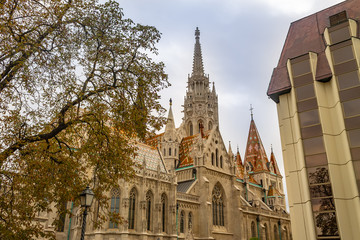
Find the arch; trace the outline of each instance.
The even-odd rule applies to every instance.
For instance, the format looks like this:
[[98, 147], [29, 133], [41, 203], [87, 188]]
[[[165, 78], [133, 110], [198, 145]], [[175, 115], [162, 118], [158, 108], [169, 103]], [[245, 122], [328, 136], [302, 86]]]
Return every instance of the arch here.
[[216, 167], [220, 166], [218, 164], [218, 149], [216, 149], [215, 157], [216, 159]]
[[150, 231], [152, 226], [152, 212], [153, 206], [152, 208], [153, 202], [153, 195], [151, 191], [152, 190], [148, 190], [146, 194], [146, 218], [147, 230]]
[[284, 233], [282, 237], [283, 240], [287, 240], [288, 238], [288, 233], [287, 228], [288, 227], [284, 226]]
[[169, 156], [173, 155], [172, 154], [172, 150], [173, 149], [169, 148]]
[[181, 211], [180, 216], [180, 233], [184, 233], [185, 227], [185, 212], [183, 211]]
[[162, 232], [166, 232], [166, 228], [167, 216], [166, 217], [167, 209], [167, 197], [165, 193], [164, 192], [161, 196], [161, 218], [162, 228]]
[[212, 151], [211, 156], [211, 162], [213, 166], [214, 164], [214, 153]]
[[278, 228], [276, 224], [275, 224], [273, 228], [274, 235], [274, 239], [277, 240], [279, 239], [278, 232]]
[[256, 230], [255, 223], [253, 220], [251, 223], [251, 237], [256, 237]]
[[205, 127], [204, 126], [203, 120], [198, 120], [198, 125], [197, 123], [198, 129], [198, 133], [200, 133], [201, 127]]
[[264, 225], [264, 240], [268, 240], [268, 228], [266, 222]]
[[136, 187], [133, 187], [130, 192], [129, 197], [129, 206], [128, 223], [128, 228], [131, 229], [135, 229], [135, 222], [136, 210], [137, 196], [137, 192], [135, 188]]
[[189, 136], [192, 136], [193, 134], [193, 126], [192, 122], [189, 122]]
[[[120, 189], [118, 188], [113, 188], [111, 191], [111, 200], [110, 209], [110, 213], [119, 213], [120, 209]], [[118, 228], [118, 224], [110, 220], [109, 224], [109, 228]]]
[[222, 187], [219, 182], [217, 185], [216, 183], [212, 192], [212, 200], [213, 220], [213, 225], [218, 226], [225, 226], [225, 220], [224, 222], [225, 216], [224, 207], [224, 192]]
[[193, 217], [192, 212], [189, 212], [188, 217], [188, 228], [189, 230], [192, 229], [192, 219]]
[[220, 156], [220, 168], [223, 168], [223, 158], [224, 157]]
[[212, 122], [210, 121], [209, 120], [208, 126], [208, 130], [211, 130], [213, 126]]

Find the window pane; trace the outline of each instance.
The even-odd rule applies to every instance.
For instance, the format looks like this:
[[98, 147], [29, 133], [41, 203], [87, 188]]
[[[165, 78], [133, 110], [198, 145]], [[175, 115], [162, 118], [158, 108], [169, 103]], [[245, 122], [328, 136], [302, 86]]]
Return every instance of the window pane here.
[[314, 214], [314, 215], [316, 226], [317, 235], [320, 237], [321, 236], [338, 236], [339, 234], [337, 226], [336, 217], [336, 216], [335, 212], [330, 212], [326, 213], [318, 213]]
[[315, 109], [310, 111], [299, 113], [300, 125], [303, 127], [312, 125], [317, 124], [320, 122], [319, 117], [318, 111], [319, 110]]
[[350, 147], [360, 147], [360, 129], [358, 129], [349, 131], [348, 132], [350, 143]]
[[320, 185], [310, 186], [310, 194], [311, 198], [329, 197], [333, 196], [332, 195], [332, 191], [331, 186], [330, 184], [322, 184], [324, 185]]
[[333, 50], [332, 54], [333, 54], [334, 63], [337, 64], [347, 61], [348, 61], [354, 58], [352, 47], [351, 45], [344, 47], [339, 49]]
[[322, 211], [335, 210], [335, 206], [333, 198], [324, 198], [320, 199], [313, 199], [311, 200], [312, 204], [312, 208], [314, 212]]
[[359, 191], [360, 193], [360, 161], [353, 161], [353, 163], [355, 174], [357, 185]]
[[310, 85], [301, 86], [303, 87], [298, 87], [296, 88], [297, 100], [300, 101], [305, 99], [310, 98], [315, 96], [314, 88], [313, 84], [308, 84]]
[[310, 155], [317, 154], [325, 152], [325, 150], [322, 137], [315, 137], [317, 138], [312, 138], [304, 140], [303, 141], [305, 155]]
[[340, 42], [350, 38], [350, 35], [349, 28], [347, 25], [346, 27], [336, 30], [332, 32], [330, 32], [330, 36], [331, 42], [332, 44]]
[[360, 114], [360, 99], [354, 99], [356, 100], [346, 101], [348, 102], [343, 102], [343, 106], [345, 117], [348, 117]]
[[337, 76], [339, 87], [340, 90], [356, 86], [360, 85], [358, 74], [358, 72], [357, 71], [353, 71], [351, 72]]
[[293, 64], [292, 65], [292, 72], [293, 76], [296, 76], [311, 72], [310, 67], [309, 60], [306, 60], [301, 62]]
[[309, 167], [313, 167], [317, 166], [326, 165], [327, 163], [327, 158], [325, 153], [321, 154], [319, 154], [305, 157], [306, 166]]
[[327, 183], [330, 182], [329, 177], [328, 171], [328, 167], [326, 166], [321, 166], [323, 167], [309, 168], [307, 169], [308, 173], [309, 184]]

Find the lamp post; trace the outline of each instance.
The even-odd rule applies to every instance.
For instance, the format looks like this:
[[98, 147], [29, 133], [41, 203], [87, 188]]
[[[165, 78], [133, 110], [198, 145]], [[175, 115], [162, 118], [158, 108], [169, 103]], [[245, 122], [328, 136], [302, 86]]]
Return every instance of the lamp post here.
[[85, 209], [83, 213], [83, 219], [81, 236], [81, 240], [85, 240], [84, 239], [86, 224], [87, 211], [88, 207], [90, 207], [92, 203], [94, 195], [93, 191], [87, 186], [85, 190], [80, 194], [81, 207], [85, 207]]

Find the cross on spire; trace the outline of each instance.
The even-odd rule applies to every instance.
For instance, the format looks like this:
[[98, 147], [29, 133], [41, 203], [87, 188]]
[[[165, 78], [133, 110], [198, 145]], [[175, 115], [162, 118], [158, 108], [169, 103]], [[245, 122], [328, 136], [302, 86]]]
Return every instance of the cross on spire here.
[[253, 111], [254, 107], [253, 109], [252, 104], [250, 104], [250, 109], [249, 109], [251, 113], [251, 120], [253, 120]]

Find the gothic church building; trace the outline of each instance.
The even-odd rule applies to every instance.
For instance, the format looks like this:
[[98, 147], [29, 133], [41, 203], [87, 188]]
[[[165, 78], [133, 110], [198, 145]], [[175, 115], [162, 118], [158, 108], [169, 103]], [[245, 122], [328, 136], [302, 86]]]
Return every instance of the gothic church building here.
[[[97, 218], [97, 204], [95, 200], [88, 216], [85, 239], [90, 240], [164, 240], [187, 239], [245, 240], [252, 239], [291, 239], [291, 229], [289, 215], [286, 210], [282, 177], [272, 150], [268, 159], [252, 115], [250, 125], [246, 149], [243, 162], [238, 149], [234, 154], [230, 145], [226, 147], [219, 130], [218, 99], [214, 84], [210, 85], [209, 76], [204, 73], [200, 41], [200, 31], [196, 28], [194, 55], [192, 74], [188, 78], [188, 84], [184, 104], [184, 117], [180, 127], [176, 128], [170, 101], [170, 105], [165, 131], [138, 145], [138, 153], [134, 161], [142, 167], [136, 168], [136, 177], [128, 182], [122, 181], [119, 189], [113, 189], [109, 194], [111, 201], [108, 212], [117, 212], [127, 220], [126, 224], [118, 225], [109, 221], [105, 223], [99, 228], [93, 228], [91, 218]], [[65, 218], [64, 227], [56, 233], [57, 239], [79, 239], [81, 232], [81, 214], [78, 208], [70, 209], [75, 216]], [[44, 221], [45, 229], [52, 230], [51, 220]]]

